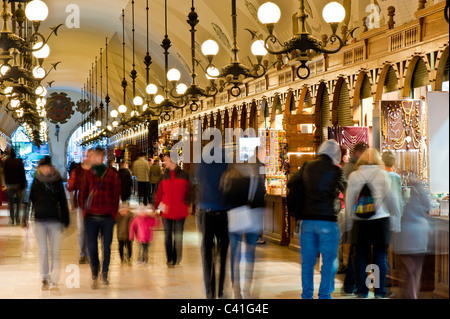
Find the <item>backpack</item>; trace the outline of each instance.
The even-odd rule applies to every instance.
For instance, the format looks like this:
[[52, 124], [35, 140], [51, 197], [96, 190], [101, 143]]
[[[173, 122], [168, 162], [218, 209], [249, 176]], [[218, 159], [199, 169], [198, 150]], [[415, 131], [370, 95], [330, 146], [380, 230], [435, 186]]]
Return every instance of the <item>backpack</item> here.
[[364, 184], [364, 185], [359, 194], [354, 205], [353, 210], [357, 217], [365, 219], [367, 219], [371, 217], [376, 214], [376, 211], [374, 199], [372, 193], [368, 184]]

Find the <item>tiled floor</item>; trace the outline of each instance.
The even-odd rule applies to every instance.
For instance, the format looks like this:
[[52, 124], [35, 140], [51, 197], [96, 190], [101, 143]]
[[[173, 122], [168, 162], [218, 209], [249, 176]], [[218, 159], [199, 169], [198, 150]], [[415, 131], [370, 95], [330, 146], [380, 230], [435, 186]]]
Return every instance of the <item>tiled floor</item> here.
[[[121, 265], [118, 250], [117, 240], [113, 238], [110, 272], [110, 285], [92, 291], [89, 264], [78, 265], [79, 251], [76, 232], [76, 219], [72, 216], [71, 226], [64, 232], [61, 256], [61, 280], [56, 291], [41, 291], [39, 273], [37, 247], [31, 226], [29, 231], [17, 226], [8, 226], [8, 212], [4, 206], [0, 210], [0, 298], [13, 299], [21, 298], [30, 299], [95, 299], [99, 298], [126, 299], [154, 298], [163, 299], [204, 299], [200, 252], [200, 235], [196, 230], [194, 218], [190, 216], [187, 220], [184, 235], [183, 259], [180, 265], [174, 268], [168, 268], [165, 263], [165, 252], [163, 244], [163, 229], [157, 230], [150, 248], [148, 268], [139, 268], [135, 262], [132, 266]], [[299, 299], [301, 295], [299, 252], [268, 243], [263, 245], [258, 245], [255, 266], [253, 288], [253, 297], [260, 299]], [[336, 291], [333, 295], [334, 298], [352, 298], [341, 294], [342, 274], [336, 277]], [[232, 298], [230, 275], [228, 271], [226, 280], [225, 297]], [[79, 287], [73, 287], [74, 279], [77, 272], [73, 270], [79, 270]], [[321, 274], [316, 270], [315, 280], [317, 292]], [[135, 258], [137, 249], [133, 253]]]

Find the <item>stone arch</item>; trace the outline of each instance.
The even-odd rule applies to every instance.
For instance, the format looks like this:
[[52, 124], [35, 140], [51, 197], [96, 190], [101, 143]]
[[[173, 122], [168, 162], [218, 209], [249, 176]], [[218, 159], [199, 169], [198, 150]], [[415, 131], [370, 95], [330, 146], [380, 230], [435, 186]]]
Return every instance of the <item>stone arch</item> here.
[[358, 74], [357, 78], [355, 82], [355, 85], [353, 93], [352, 112], [352, 117], [353, 123], [359, 123], [359, 114], [361, 109], [360, 100], [361, 102], [362, 91], [364, 87], [365, 83], [365, 81], [369, 81], [370, 85], [372, 86], [371, 80], [371, 76], [365, 71], [363, 70], [358, 73]]
[[245, 104], [243, 104], [242, 107], [240, 121], [240, 126], [244, 131], [247, 127], [247, 105]]
[[238, 126], [238, 117], [239, 119], [238, 112], [236, 106], [234, 106], [232, 112], [230, 127], [234, 129], [236, 129]]
[[333, 126], [351, 126], [352, 122], [353, 122], [350, 104], [349, 89], [346, 80], [342, 77], [340, 77], [337, 82], [335, 86], [333, 97], [332, 108], [332, 122]]
[[275, 127], [275, 123], [277, 112], [281, 112], [282, 114], [282, 105], [281, 100], [278, 93], [276, 93], [274, 97], [271, 109], [270, 118], [270, 128], [274, 129]]
[[430, 83], [430, 68], [426, 58], [425, 59], [421, 56], [417, 55], [415, 55], [410, 61], [405, 73], [404, 82], [403, 93], [402, 91], [403, 98], [409, 98], [412, 90], [413, 81], [413, 77], [415, 73], [416, 69], [416, 68], [420, 63], [424, 63], [426, 68], [427, 68], [428, 74], [428, 79]]
[[259, 122], [258, 118], [257, 105], [255, 101], [252, 101], [250, 105], [249, 125], [249, 128], [252, 128], [256, 130], [257, 132]]
[[225, 109], [224, 114], [224, 132], [226, 128], [230, 128], [230, 122], [229, 118], [230, 120], [228, 109]]
[[330, 112], [329, 104], [329, 100], [328, 89], [325, 82], [321, 81], [317, 90], [315, 109], [315, 124], [316, 128], [315, 135], [316, 144], [319, 145], [325, 136], [325, 129], [327, 131], [328, 123], [324, 129], [325, 124], [330, 118], [329, 112]]
[[311, 93], [309, 89], [308, 85], [304, 85], [300, 94], [299, 100], [298, 101], [297, 114], [302, 114], [304, 110], [305, 104], [306, 100], [307, 101], [312, 104]]
[[397, 79], [397, 87], [400, 88], [400, 82], [399, 84], [400, 77], [398, 73], [398, 70], [392, 65], [388, 63], [386, 63], [383, 67], [378, 78], [374, 101], [375, 103], [375, 108], [379, 108], [378, 102], [382, 100], [382, 96], [384, 93], [384, 85], [385, 87], [387, 77], [390, 72], [395, 72]]
[[449, 59], [449, 46], [447, 46], [442, 52], [439, 58], [439, 63], [436, 74], [435, 87], [435, 91], [442, 91], [442, 85], [445, 80], [444, 78], [445, 76], [446, 67], [447, 67]]
[[221, 129], [222, 121], [221, 113], [222, 112], [218, 111], [216, 117], [215, 123], [215, 127], [220, 130]]
[[215, 126], [214, 116], [213, 112], [211, 112], [209, 118], [209, 126], [210, 128], [214, 128]]

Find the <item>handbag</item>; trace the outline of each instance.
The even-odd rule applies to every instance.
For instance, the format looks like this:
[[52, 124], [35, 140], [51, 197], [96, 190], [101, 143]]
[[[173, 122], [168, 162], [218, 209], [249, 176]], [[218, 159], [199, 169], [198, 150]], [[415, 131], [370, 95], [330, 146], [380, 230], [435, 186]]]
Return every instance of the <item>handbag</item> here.
[[258, 183], [257, 177], [251, 176], [250, 180], [248, 196], [248, 201], [247, 205], [240, 206], [232, 209], [228, 211], [228, 228], [230, 233], [259, 233], [262, 228], [262, 219], [264, 208], [251, 208], [250, 204], [253, 200], [257, 189]]

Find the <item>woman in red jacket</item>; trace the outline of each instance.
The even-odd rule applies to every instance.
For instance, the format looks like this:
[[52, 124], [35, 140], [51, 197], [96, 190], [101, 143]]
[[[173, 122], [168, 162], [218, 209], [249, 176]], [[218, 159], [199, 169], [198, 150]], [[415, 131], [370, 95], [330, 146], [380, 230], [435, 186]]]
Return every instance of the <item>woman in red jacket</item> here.
[[188, 215], [188, 210], [192, 195], [192, 185], [189, 179], [189, 174], [181, 169], [178, 165], [171, 160], [170, 153], [166, 153], [163, 158], [166, 170], [160, 179], [154, 199], [153, 198], [155, 207], [160, 209], [165, 233], [165, 244], [167, 260], [167, 264], [170, 268], [180, 263], [182, 256], [182, 247], [184, 224], [185, 220]]

